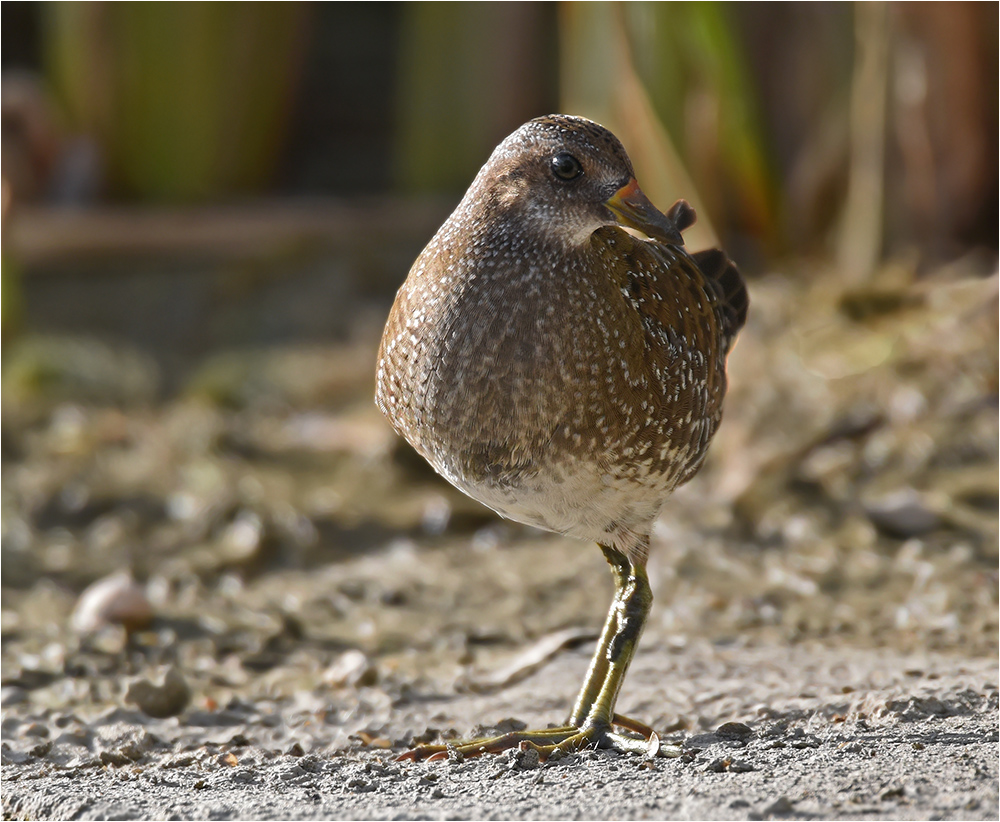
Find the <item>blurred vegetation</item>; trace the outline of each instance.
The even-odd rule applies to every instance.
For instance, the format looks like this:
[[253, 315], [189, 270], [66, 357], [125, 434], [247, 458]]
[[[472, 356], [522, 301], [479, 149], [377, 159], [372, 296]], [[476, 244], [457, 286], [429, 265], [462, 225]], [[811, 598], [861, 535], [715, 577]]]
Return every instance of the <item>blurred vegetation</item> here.
[[304, 8], [294, 3], [122, 3], [47, 3], [45, 48], [46, 70], [54, 95], [72, 124], [98, 140], [110, 189], [142, 200], [186, 202], [257, 191], [268, 182], [276, 164], [296, 83], [302, 45]]
[[[973, 244], [997, 245], [997, 6], [973, 3], [884, 4], [586, 3], [420, 3], [318, 7], [295, 3], [68, 3], [42, 3], [37, 10], [7, 3], [4, 143], [44, 140], [23, 126], [34, 115], [11, 88], [16, 68], [38, 68], [46, 80], [38, 106], [53, 106], [62, 144], [34, 173], [47, 178], [32, 191], [86, 199], [101, 191], [116, 199], [186, 203], [289, 190], [393, 189], [413, 193], [461, 193], [497, 141], [530, 117], [558, 109], [591, 116], [617, 131], [632, 153], [643, 184], [664, 207], [681, 195], [700, 207], [703, 230], [693, 241], [721, 239], [750, 255], [838, 251], [845, 265], [869, 269], [883, 254], [915, 246], [935, 258], [953, 256]], [[5, 153], [4, 179], [20, 178], [36, 144]], [[81, 135], [94, 152], [80, 152]]]
[[777, 232], [775, 179], [769, 167], [755, 90], [748, 81], [745, 56], [736, 35], [734, 18], [721, 5], [712, 3], [664, 4], [569, 3], [561, 6], [562, 107], [605, 123], [623, 139], [653, 200], [667, 205], [683, 193], [701, 215], [704, 232], [691, 231], [694, 246], [716, 242], [707, 220], [738, 226], [771, 246]]
[[554, 29], [554, 7], [535, 3], [462, 3], [432, 2], [405, 4], [402, 13], [402, 33], [398, 63], [396, 156], [398, 184], [407, 191], [463, 191], [494, 146], [523, 121], [547, 112], [555, 98], [555, 61], [551, 46]]

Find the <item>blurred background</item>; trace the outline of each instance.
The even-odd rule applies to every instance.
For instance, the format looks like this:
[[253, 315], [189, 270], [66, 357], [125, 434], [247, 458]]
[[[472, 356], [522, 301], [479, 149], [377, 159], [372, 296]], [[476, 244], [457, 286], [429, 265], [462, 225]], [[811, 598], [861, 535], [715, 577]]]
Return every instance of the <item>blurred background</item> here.
[[998, 6], [994, 3], [4, 3], [2, 32], [3, 330], [3, 678], [19, 699], [102, 700], [120, 692], [65, 685], [68, 670], [99, 677], [173, 661], [202, 696], [251, 689], [262, 671], [291, 688], [394, 687], [434, 671], [481, 665], [547, 632], [600, 623], [611, 589], [598, 551], [500, 521], [442, 484], [389, 430], [372, 405], [375, 349], [395, 288], [496, 144], [528, 118], [556, 111], [586, 115], [612, 128], [628, 149], [645, 192], [663, 209], [683, 196], [700, 215], [685, 239], [693, 249], [720, 243], [740, 265], [751, 287], [751, 319], [733, 359], [727, 418], [705, 470], [665, 513], [651, 569], [659, 596], [648, 643], [691, 635], [858, 643], [984, 654], [997, 651], [997, 444]]
[[[5, 248], [5, 329], [97, 330], [122, 335], [142, 347], [165, 345], [194, 354], [216, 344], [327, 336], [347, 319], [329, 301], [386, 295], [398, 283], [414, 250], [455, 201], [500, 139], [531, 117], [557, 110], [583, 114], [606, 124], [623, 139], [652, 198], [664, 208], [680, 195], [695, 203], [701, 219], [688, 244], [722, 243], [752, 276], [776, 260], [809, 255], [840, 262], [842, 278], [863, 282], [884, 259], [904, 259], [920, 268], [997, 247], [997, 10], [990, 4], [614, 4], [136, 4], [12, 3], [6, 9], [3, 33], [3, 158]], [[218, 286], [220, 265], [269, 296], [277, 276], [317, 310], [235, 293], [210, 306], [207, 284]], [[197, 273], [176, 272], [181, 257]]]

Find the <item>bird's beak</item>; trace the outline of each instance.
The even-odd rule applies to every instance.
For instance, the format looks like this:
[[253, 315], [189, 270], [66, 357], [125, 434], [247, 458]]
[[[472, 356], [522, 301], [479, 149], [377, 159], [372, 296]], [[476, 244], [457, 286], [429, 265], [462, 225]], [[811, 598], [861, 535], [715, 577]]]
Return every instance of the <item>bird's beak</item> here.
[[656, 208], [641, 190], [635, 178], [631, 178], [628, 183], [616, 191], [604, 204], [612, 213], [619, 224], [641, 231], [650, 238], [677, 245], [683, 244], [683, 237], [674, 222]]

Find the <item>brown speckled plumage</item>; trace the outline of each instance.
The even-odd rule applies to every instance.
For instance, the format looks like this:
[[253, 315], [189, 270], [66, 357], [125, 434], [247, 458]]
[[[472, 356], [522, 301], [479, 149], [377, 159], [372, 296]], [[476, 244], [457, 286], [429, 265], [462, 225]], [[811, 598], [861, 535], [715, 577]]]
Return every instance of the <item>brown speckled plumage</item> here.
[[[529, 122], [496, 149], [455, 211], [417, 259], [392, 308], [378, 358], [377, 403], [395, 428], [450, 482], [509, 518], [644, 555], [650, 527], [670, 491], [696, 473], [720, 419], [726, 384], [725, 359], [745, 316], [746, 296], [739, 275], [720, 251], [691, 256], [678, 244], [638, 239], [622, 229], [603, 203], [634, 176], [621, 143], [607, 130], [582, 118], [553, 116]], [[578, 157], [584, 172], [579, 181], [564, 182], [550, 171], [550, 159], [563, 151]], [[691, 210], [681, 203], [668, 215], [683, 228], [694, 219]]]
[[[511, 519], [598, 542], [611, 565], [616, 591], [602, 636], [566, 726], [447, 745], [422, 745], [401, 755], [401, 759], [436, 759], [456, 753], [469, 756], [528, 746], [545, 757], [593, 745], [655, 756], [659, 741], [653, 729], [614, 713], [614, 704], [653, 599], [645, 570], [650, 529], [668, 494], [697, 471], [719, 423], [726, 386], [726, 357], [747, 314], [747, 294], [738, 272], [721, 251], [686, 253], [680, 232], [694, 221], [694, 210], [680, 200], [664, 216], [642, 195], [623, 147], [607, 129], [582, 118], [555, 115], [528, 122], [499, 145], [454, 212], [416, 260], [392, 307], [379, 352], [376, 401], [392, 424], [436, 470], [463, 491]], [[621, 226], [640, 230], [649, 239], [638, 239]]]

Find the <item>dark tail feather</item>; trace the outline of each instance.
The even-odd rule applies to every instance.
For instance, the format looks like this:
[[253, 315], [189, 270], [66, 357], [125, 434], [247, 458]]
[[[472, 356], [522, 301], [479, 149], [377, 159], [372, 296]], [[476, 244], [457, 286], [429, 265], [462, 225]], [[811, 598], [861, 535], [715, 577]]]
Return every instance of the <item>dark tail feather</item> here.
[[707, 279], [713, 286], [719, 298], [722, 311], [723, 331], [727, 339], [727, 344], [730, 349], [736, 336], [745, 323], [749, 301], [746, 287], [743, 279], [733, 262], [720, 249], [711, 249], [692, 254], [693, 258]]

